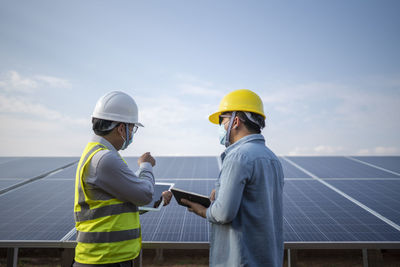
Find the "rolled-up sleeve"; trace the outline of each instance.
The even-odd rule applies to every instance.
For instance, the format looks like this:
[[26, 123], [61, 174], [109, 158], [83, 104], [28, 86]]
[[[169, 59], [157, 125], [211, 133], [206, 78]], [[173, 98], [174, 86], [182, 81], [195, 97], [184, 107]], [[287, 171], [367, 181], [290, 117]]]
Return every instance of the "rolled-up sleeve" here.
[[219, 188], [216, 199], [208, 209], [206, 215], [208, 220], [213, 223], [224, 224], [231, 222], [235, 217], [239, 209], [245, 185], [249, 178], [249, 167], [246, 163], [246, 161], [240, 158], [234, 158], [230, 159], [226, 158], [222, 168], [219, 180]]
[[100, 156], [96, 169], [96, 178], [93, 183], [100, 188], [121, 201], [130, 202], [137, 206], [141, 206], [151, 202], [153, 196], [155, 183], [151, 163], [142, 163], [136, 175], [128, 166], [117, 153], [108, 152]]

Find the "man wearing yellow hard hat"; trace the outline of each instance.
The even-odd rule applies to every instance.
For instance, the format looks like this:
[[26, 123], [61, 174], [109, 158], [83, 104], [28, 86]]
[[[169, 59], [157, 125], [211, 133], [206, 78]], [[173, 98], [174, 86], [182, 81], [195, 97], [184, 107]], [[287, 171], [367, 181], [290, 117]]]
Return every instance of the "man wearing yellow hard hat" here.
[[221, 156], [222, 165], [220, 174], [210, 198], [213, 201], [209, 208], [186, 200], [182, 201], [189, 206], [189, 210], [205, 218], [211, 223], [210, 248], [210, 266], [282, 266], [284, 246], [283, 239], [283, 220], [282, 207], [283, 173], [281, 163], [272, 151], [266, 147], [264, 138], [260, 131], [265, 127], [265, 116], [261, 99], [256, 93], [245, 89], [240, 89], [227, 94], [220, 103], [219, 110], [208, 117], [211, 122], [220, 126], [220, 143], [227, 147]]

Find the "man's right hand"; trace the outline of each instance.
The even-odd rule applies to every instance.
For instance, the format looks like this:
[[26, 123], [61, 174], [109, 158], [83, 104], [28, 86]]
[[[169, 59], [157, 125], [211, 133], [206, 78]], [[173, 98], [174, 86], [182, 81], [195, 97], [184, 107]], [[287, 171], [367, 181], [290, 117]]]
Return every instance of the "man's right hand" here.
[[138, 160], [138, 164], [140, 167], [140, 164], [144, 162], [148, 162], [154, 167], [156, 163], [155, 159], [151, 156], [150, 152], [147, 152], [143, 154]]

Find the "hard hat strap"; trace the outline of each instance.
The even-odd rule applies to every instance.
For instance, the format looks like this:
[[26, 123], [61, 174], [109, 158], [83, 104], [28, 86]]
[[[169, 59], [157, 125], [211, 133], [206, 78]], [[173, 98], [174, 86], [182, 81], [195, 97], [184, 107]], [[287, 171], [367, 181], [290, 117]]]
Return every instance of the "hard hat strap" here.
[[116, 127], [119, 123], [120, 122], [116, 122], [114, 121], [109, 125], [110, 126], [105, 129], [100, 129], [103, 131], [107, 131], [111, 130]]
[[260, 123], [258, 122], [253, 118], [252, 117], [250, 112], [244, 112], [244, 113], [249, 120], [261, 128], [262, 127], [258, 124]]
[[225, 147], [227, 147], [231, 145], [230, 140], [230, 134], [232, 125], [234, 120], [236, 116], [236, 111], [233, 111], [232, 115], [230, 119], [228, 127], [226, 136]]

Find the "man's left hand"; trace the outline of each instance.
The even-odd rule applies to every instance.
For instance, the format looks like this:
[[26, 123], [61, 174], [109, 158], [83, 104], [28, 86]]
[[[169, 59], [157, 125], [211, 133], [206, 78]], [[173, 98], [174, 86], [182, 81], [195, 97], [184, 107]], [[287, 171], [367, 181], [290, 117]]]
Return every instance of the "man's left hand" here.
[[206, 218], [206, 214], [207, 208], [200, 204], [193, 202], [190, 201], [186, 199], [181, 199], [181, 202], [186, 205], [189, 206], [188, 209], [191, 212], [193, 212], [198, 215], [204, 218]]

